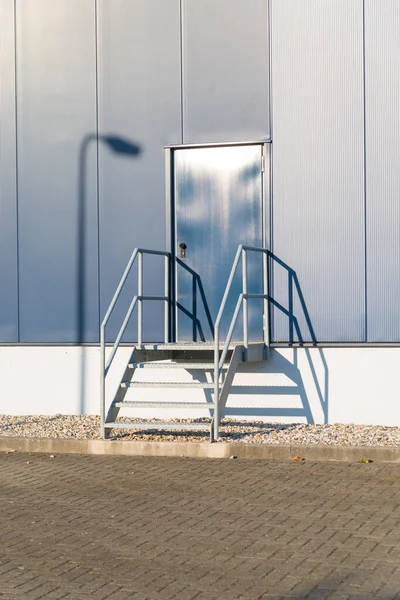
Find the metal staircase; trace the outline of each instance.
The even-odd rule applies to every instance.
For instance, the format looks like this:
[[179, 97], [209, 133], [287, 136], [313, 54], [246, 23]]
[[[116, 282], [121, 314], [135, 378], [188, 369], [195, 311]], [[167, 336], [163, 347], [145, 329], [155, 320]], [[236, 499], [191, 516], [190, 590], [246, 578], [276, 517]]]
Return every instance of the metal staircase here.
[[[171, 342], [171, 313], [173, 308], [171, 290], [171, 253], [135, 248], [101, 325], [100, 335], [101, 355], [101, 382], [100, 419], [101, 437], [107, 438], [111, 429], [136, 429], [149, 430], [153, 429], [168, 430], [209, 430], [211, 442], [219, 438], [219, 426], [237, 368], [240, 363], [266, 360], [269, 350], [269, 290], [268, 251], [263, 248], [239, 245], [214, 327], [214, 340], [210, 342]], [[107, 403], [106, 394], [106, 378], [136, 306], [138, 315], [138, 340], [133, 349], [117, 389], [111, 401]], [[178, 409], [184, 411], [191, 409], [204, 409], [204, 417], [211, 417], [210, 423], [200, 422], [189, 423], [166, 421], [128, 421], [116, 420], [122, 408], [137, 409]], [[106, 354], [105, 330], [136, 259], [138, 260], [138, 294], [133, 297], [107, 361]], [[163, 401], [156, 397], [150, 401], [126, 399], [128, 390], [134, 388], [195, 388], [205, 390], [204, 402], [188, 401]], [[164, 343], [143, 343], [143, 305], [145, 301], [158, 301], [164, 303]], [[164, 257], [164, 296], [143, 295], [143, 256], [147, 254]], [[239, 295], [225, 340], [220, 341], [220, 326], [235, 275], [240, 261], [242, 265], [242, 291]], [[251, 342], [248, 338], [248, 301], [252, 299], [263, 299], [263, 341]], [[247, 257], [248, 252], [262, 254], [262, 270], [263, 294], [248, 294]], [[156, 381], [151, 375], [156, 370], [185, 370], [197, 375], [197, 381]], [[241, 308], [243, 316], [243, 341], [231, 341]], [[143, 369], [149, 375], [146, 381], [133, 380], [135, 373]]]

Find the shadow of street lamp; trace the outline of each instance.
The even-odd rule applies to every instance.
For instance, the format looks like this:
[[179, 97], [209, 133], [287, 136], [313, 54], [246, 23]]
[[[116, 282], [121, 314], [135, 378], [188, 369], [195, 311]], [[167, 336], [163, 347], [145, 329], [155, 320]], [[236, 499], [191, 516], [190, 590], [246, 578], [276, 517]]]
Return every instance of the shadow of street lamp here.
[[127, 139], [120, 136], [114, 135], [99, 135], [98, 139], [106, 144], [114, 153], [127, 156], [139, 156], [142, 151], [140, 146], [132, 142]]
[[[86, 271], [86, 199], [87, 159], [89, 146], [93, 142], [102, 143], [106, 145], [112, 153], [122, 156], [135, 158], [139, 156], [142, 152], [141, 146], [123, 137], [113, 134], [100, 134], [92, 133], [85, 136], [82, 141], [80, 146], [78, 170], [79, 174], [78, 185], [78, 237], [77, 260], [77, 343], [82, 344], [85, 340], [86, 317], [85, 313], [86, 293], [85, 287]], [[97, 198], [96, 207], [97, 207], [96, 214], [97, 220], [99, 220], [99, 204]], [[97, 252], [99, 252], [99, 238], [97, 244]], [[99, 273], [97, 275], [99, 279]]]
[[[141, 146], [123, 137], [113, 134], [99, 134], [94, 133], [85, 135], [80, 146], [78, 162], [78, 230], [77, 265], [76, 287], [77, 299], [77, 342], [79, 346], [85, 342], [86, 328], [86, 293], [85, 284], [87, 267], [86, 262], [86, 199], [87, 159], [89, 146], [93, 142], [102, 143], [108, 147], [111, 152], [117, 155], [134, 158], [138, 157], [142, 152]], [[80, 370], [80, 414], [84, 413], [86, 357], [85, 351], [81, 347]], [[100, 245], [98, 224], [100, 216], [99, 211], [99, 190], [97, 190], [96, 209], [96, 217], [97, 221], [96, 228], [98, 232], [97, 241], [97, 280], [99, 283], [99, 257]]]

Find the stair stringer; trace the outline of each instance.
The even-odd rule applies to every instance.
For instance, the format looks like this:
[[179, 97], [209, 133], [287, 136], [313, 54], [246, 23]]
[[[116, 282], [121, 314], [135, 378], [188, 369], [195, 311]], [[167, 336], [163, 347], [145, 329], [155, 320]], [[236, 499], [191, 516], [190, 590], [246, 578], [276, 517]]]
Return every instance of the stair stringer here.
[[[170, 352], [154, 350], [155, 351], [143, 350], [135, 347], [128, 361], [124, 372], [118, 384], [118, 387], [115, 393], [112, 401], [110, 405], [106, 416], [105, 423], [111, 422], [115, 422], [119, 414], [121, 407], [116, 406], [116, 402], [123, 402], [129, 388], [128, 386], [124, 387], [121, 384], [132, 380], [136, 369], [129, 366], [133, 363], [138, 363], [144, 361], [148, 361], [167, 360], [171, 358], [171, 354]], [[104, 434], [106, 439], [109, 437], [110, 431], [106, 429]]]
[[263, 343], [254, 343], [249, 345], [249, 347], [246, 352], [243, 345], [236, 345], [232, 353], [229, 365], [222, 387], [219, 397], [219, 423], [220, 425], [232, 385], [235, 374], [236, 374], [238, 365], [245, 362], [262, 362], [269, 359], [269, 348]]
[[224, 379], [221, 391], [219, 395], [218, 404], [219, 408], [218, 412], [219, 416], [219, 425], [224, 415], [223, 414], [229, 395], [233, 380], [237, 370], [238, 365], [243, 362], [243, 357], [244, 349], [242, 345], [238, 345], [234, 348], [229, 364], [229, 366]]

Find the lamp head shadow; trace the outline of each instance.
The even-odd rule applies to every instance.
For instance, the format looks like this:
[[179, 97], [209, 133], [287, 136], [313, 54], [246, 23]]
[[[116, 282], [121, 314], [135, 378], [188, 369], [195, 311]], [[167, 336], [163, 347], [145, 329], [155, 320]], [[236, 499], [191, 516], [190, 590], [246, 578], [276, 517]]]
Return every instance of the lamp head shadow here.
[[78, 236], [77, 259], [77, 279], [76, 283], [77, 293], [77, 342], [81, 344], [86, 340], [86, 302], [85, 285], [87, 270], [85, 250], [87, 242], [86, 237], [87, 217], [88, 219], [87, 210], [88, 201], [86, 197], [87, 187], [87, 183], [88, 157], [91, 144], [104, 144], [112, 153], [121, 157], [132, 158], [134, 159], [139, 157], [143, 151], [141, 146], [127, 138], [114, 133], [109, 133], [99, 134], [94, 131], [85, 135], [80, 144], [78, 159], [78, 209], [77, 222]]
[[111, 135], [105, 134], [99, 136], [99, 139], [107, 145], [113, 153], [121, 155], [130, 156], [139, 156], [142, 152], [140, 145], [134, 143], [127, 139], [117, 135]]

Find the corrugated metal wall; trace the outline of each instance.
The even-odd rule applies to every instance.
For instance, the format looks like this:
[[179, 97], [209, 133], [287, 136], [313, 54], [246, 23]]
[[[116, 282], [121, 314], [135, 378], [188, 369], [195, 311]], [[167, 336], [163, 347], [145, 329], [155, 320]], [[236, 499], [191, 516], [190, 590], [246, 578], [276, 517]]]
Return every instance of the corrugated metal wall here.
[[183, 143], [191, 143], [258, 140], [268, 139], [270, 135], [269, 120], [268, 31], [268, 3], [264, 0], [183, 0], [182, 23], [183, 52], [182, 56], [183, 76]]
[[[16, 4], [17, 139], [20, 309], [20, 340], [24, 342], [95, 341], [98, 336], [99, 309], [98, 304], [97, 241], [97, 179], [96, 150], [94, 146], [81, 156], [81, 150], [86, 136], [96, 132], [96, 59], [94, 3], [90, 0], [59, 0], [53, 3], [45, 0]], [[79, 192], [79, 172], [82, 168], [84, 181], [83, 198]]]
[[[303, 339], [363, 341], [365, 336], [364, 283], [365, 248], [364, 239], [364, 127], [363, 96], [363, 0], [272, 0], [272, 59], [273, 153], [272, 167], [273, 179], [273, 252], [287, 267], [274, 263], [274, 297], [279, 304], [297, 318]], [[297, 339], [299, 334], [292, 330], [292, 320], [281, 310], [275, 309], [275, 339], [281, 341]], [[288, 282], [289, 269], [296, 271], [305, 303], [300, 302], [298, 290]]]
[[366, 0], [365, 28], [366, 42], [366, 143], [367, 223], [367, 273], [368, 341], [400, 341], [400, 335], [400, 3], [396, 0]]
[[16, 179], [16, 146], [15, 123], [15, 72], [14, 17], [14, 0], [0, 0], [0, 340], [6, 342], [18, 341], [18, 301], [17, 278], [17, 228]]
[[[136, 157], [113, 154], [104, 142], [99, 145], [100, 262], [100, 313], [104, 315], [134, 246], [165, 249], [165, 202], [164, 145], [181, 142], [180, 32], [180, 11], [179, 0], [98, 0], [98, 75], [99, 131], [103, 133], [111, 132], [120, 135], [139, 146], [140, 154]], [[151, 325], [153, 331], [145, 330], [146, 339], [163, 339], [163, 311], [158, 303], [147, 303], [144, 307], [145, 325]], [[145, 256], [145, 266], [151, 266], [151, 277], [145, 281], [145, 293], [163, 294], [163, 260]], [[127, 299], [122, 297], [109, 328], [109, 335], [115, 339], [115, 329], [120, 327], [122, 314], [127, 310]]]
[[[0, 0], [0, 342], [96, 342], [99, 322], [134, 245], [165, 248], [164, 144], [260, 140], [272, 138], [272, 229], [274, 261], [275, 338], [329, 341], [400, 341], [400, 318], [397, 306], [400, 295], [399, 189], [400, 127], [399, 121], [400, 7], [395, 0], [199, 0], [32, 0], [26, 3]], [[134, 157], [114, 154], [102, 137], [107, 134], [121, 136], [140, 150]], [[158, 289], [161, 269], [154, 263], [146, 284], [148, 292]], [[161, 328], [161, 319], [156, 308], [146, 337], [157, 339]]]

